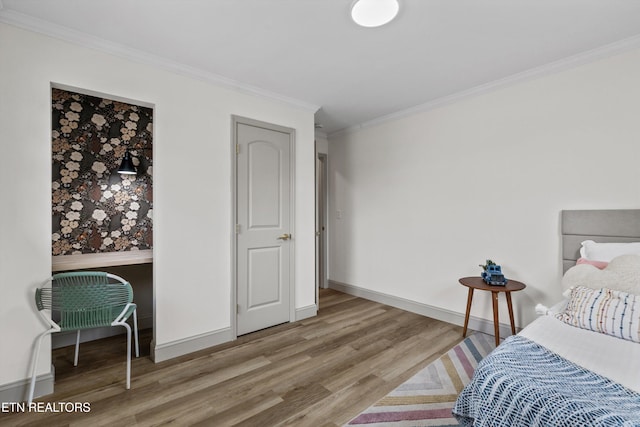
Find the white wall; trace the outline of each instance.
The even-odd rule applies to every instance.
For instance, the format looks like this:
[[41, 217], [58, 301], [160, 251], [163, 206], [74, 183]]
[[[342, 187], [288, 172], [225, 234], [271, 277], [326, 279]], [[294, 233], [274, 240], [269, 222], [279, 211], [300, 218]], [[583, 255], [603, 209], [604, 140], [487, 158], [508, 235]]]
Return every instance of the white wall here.
[[[0, 386], [25, 378], [33, 340], [44, 327], [33, 305], [33, 290], [51, 271], [51, 193], [50, 84], [55, 83], [154, 105], [154, 237], [155, 335], [156, 345], [161, 346], [230, 328], [231, 274], [231, 114], [239, 115], [296, 129], [296, 225], [295, 234], [296, 308], [314, 306], [314, 134], [313, 111], [222, 87], [6, 25], [0, 23], [0, 170], [2, 207], [0, 211], [0, 322], [4, 327], [1, 347]], [[37, 372], [49, 372], [50, 358], [46, 351]], [[176, 171], [172, 166], [177, 163], [189, 166], [186, 171]]]
[[[527, 283], [525, 291], [513, 294], [517, 325], [524, 326], [536, 316], [532, 308], [538, 302], [550, 304], [560, 299], [560, 253], [559, 212], [564, 209], [603, 209], [636, 208], [640, 205], [640, 49], [474, 97], [450, 105], [330, 137], [331, 280], [464, 314], [467, 289], [458, 284], [458, 278], [481, 273], [478, 266], [489, 257], [501, 264], [507, 276]], [[492, 320], [490, 297], [476, 291], [472, 315]], [[500, 311], [501, 321], [508, 323], [506, 311]]]

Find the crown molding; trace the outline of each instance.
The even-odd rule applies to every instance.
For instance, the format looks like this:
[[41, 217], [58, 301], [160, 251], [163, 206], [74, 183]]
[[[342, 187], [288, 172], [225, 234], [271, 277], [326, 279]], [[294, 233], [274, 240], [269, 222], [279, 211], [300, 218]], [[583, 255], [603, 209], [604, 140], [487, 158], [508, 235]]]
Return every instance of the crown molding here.
[[156, 67], [179, 74], [217, 85], [233, 89], [252, 95], [284, 103], [297, 108], [315, 113], [321, 107], [307, 102], [282, 95], [197, 68], [188, 66], [166, 58], [113, 42], [27, 15], [6, 9], [0, 0], [0, 22], [4, 23], [88, 48], [94, 49], [135, 62]]
[[331, 138], [341, 135], [356, 132], [365, 128], [381, 124], [388, 121], [395, 120], [455, 103], [464, 99], [484, 94], [513, 85], [563, 71], [625, 52], [633, 49], [640, 48], [640, 34], [597, 48], [561, 59], [545, 65], [537, 67], [456, 93], [422, 104], [382, 116], [366, 122], [330, 133], [327, 137]]

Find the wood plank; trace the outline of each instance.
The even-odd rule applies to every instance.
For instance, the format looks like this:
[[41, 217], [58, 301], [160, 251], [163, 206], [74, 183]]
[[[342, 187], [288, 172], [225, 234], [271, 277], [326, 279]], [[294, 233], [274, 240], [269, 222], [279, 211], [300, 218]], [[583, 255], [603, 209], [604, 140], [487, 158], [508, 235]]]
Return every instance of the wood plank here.
[[142, 357], [132, 362], [132, 388], [124, 389], [125, 358], [123, 337], [112, 337], [82, 345], [79, 366], [73, 367], [73, 347], [56, 349], [53, 354], [56, 376], [55, 393], [38, 400], [44, 402], [90, 402], [91, 413], [3, 414], [1, 424], [14, 426], [103, 425], [152, 426], [168, 424], [183, 425], [309, 426], [318, 427], [341, 426], [461, 340], [460, 327], [324, 288], [320, 293], [320, 309], [318, 316], [278, 326], [240, 337], [235, 341], [156, 364], [148, 358], [151, 331], [140, 333]]

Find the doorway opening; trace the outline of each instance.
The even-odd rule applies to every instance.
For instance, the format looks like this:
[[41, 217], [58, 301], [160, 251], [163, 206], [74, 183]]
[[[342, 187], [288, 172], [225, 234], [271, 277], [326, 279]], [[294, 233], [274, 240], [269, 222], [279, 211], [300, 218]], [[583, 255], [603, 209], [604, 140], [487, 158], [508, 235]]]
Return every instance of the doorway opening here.
[[327, 155], [324, 153], [319, 153], [316, 148], [317, 157], [316, 158], [316, 304], [319, 309], [319, 290], [328, 287], [328, 246], [327, 242], [328, 238], [327, 234], [328, 226], [327, 222], [328, 216], [328, 186]]

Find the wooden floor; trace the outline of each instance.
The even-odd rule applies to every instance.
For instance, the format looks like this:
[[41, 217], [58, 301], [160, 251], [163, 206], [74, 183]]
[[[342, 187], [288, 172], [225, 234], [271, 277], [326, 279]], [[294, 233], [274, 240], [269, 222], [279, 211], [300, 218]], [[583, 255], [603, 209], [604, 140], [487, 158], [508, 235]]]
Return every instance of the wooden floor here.
[[241, 337], [236, 341], [157, 364], [148, 358], [151, 335], [147, 330], [141, 334], [141, 358], [133, 360], [131, 390], [125, 390], [125, 340], [123, 336], [94, 341], [81, 346], [79, 367], [73, 368], [73, 347], [54, 350], [54, 363], [56, 370], [55, 393], [37, 400], [41, 402], [90, 402], [90, 413], [0, 414], [0, 425], [69, 426], [133, 426], [180, 425], [269, 427], [274, 426], [341, 426], [460, 341], [463, 328], [328, 289], [321, 291], [319, 316], [278, 326]]

